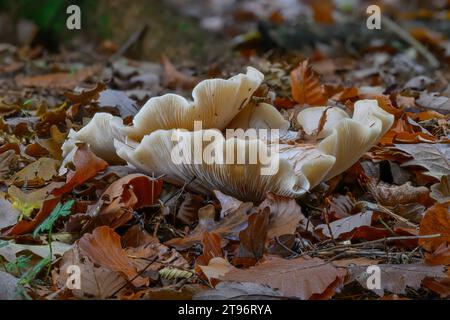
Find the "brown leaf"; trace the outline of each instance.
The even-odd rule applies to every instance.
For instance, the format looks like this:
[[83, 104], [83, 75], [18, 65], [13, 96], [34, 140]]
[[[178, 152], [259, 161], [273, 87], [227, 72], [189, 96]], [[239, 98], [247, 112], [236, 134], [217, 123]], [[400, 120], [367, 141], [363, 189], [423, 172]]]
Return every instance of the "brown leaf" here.
[[432, 145], [424, 143], [419, 143], [417, 144], [395, 144], [395, 148], [396, 148], [409, 154], [413, 159], [402, 164], [402, 166], [420, 166], [429, 170], [423, 174], [437, 178], [439, 181], [445, 174], [447, 176], [450, 165], [450, 149], [447, 144], [434, 144]]
[[71, 250], [67, 251], [63, 256], [60, 265], [60, 272], [57, 281], [57, 285], [61, 288], [67, 285], [68, 278], [71, 274], [73, 266], [76, 266], [80, 268], [80, 289], [74, 288], [70, 290], [76, 297], [94, 297], [100, 299], [104, 299], [108, 298], [112, 295], [124, 285], [126, 284], [126, 279], [120, 272], [116, 272], [103, 267], [96, 267], [92, 261], [87, 257], [81, 254], [78, 247], [74, 246]]
[[86, 234], [79, 240], [78, 245], [82, 254], [86, 255], [90, 260], [97, 264], [110, 270], [124, 274], [128, 280], [134, 279], [133, 284], [137, 286], [146, 285], [147, 280], [141, 277], [135, 278], [137, 275], [137, 271], [127, 256], [125, 250], [121, 247], [120, 236], [107, 226], [103, 226], [95, 229], [92, 234]]
[[412, 186], [411, 182], [407, 182], [400, 186], [392, 185], [382, 182], [376, 183], [374, 179], [370, 179], [367, 184], [367, 187], [369, 191], [378, 203], [384, 206], [393, 206], [406, 204], [413, 203], [418, 203], [426, 205], [430, 202], [429, 193], [429, 189], [425, 187], [416, 187]]
[[164, 86], [171, 88], [181, 87], [181, 88], [186, 90], [194, 88], [199, 81], [199, 79], [185, 74], [177, 70], [169, 60], [166, 56], [162, 56], [162, 59], [165, 77], [164, 82]]
[[99, 98], [99, 93], [107, 88], [105, 84], [103, 83], [97, 83], [95, 87], [91, 89], [86, 89], [79, 93], [66, 92], [64, 95], [69, 101], [73, 103], [86, 104], [90, 102]]
[[[369, 226], [371, 225], [373, 212], [371, 211], [367, 211], [362, 213], [357, 214], [344, 218], [329, 223], [329, 227], [325, 224], [318, 225], [315, 230], [319, 232], [323, 235], [329, 238], [333, 237], [335, 239], [348, 236], [352, 232], [356, 231], [360, 227]], [[331, 235], [330, 233], [330, 229], [331, 229]]]
[[61, 195], [70, 191], [77, 186], [81, 185], [86, 181], [93, 177], [99, 172], [105, 169], [109, 164], [103, 160], [90, 151], [87, 145], [83, 144], [78, 146], [73, 158], [73, 162], [75, 166], [75, 171], [70, 171], [67, 175], [66, 183], [63, 187], [55, 189], [53, 192], [53, 195], [57, 196]]
[[133, 211], [145, 207], [153, 205], [158, 198], [162, 190], [162, 180], [158, 179], [154, 179], [142, 174], [131, 174], [117, 180], [110, 185], [104, 192], [97, 203], [89, 212], [92, 213], [93, 218], [82, 232], [88, 232], [98, 226], [107, 225], [114, 229], [123, 225], [131, 219]]
[[203, 206], [204, 199], [202, 196], [189, 193], [185, 193], [185, 197], [178, 210], [176, 217], [181, 223], [189, 225], [197, 221], [198, 217], [198, 213], [199, 209]]
[[397, 265], [391, 264], [378, 264], [377, 267], [379, 266], [381, 279], [380, 284], [381, 288], [368, 288], [367, 285], [369, 276], [374, 273], [367, 273], [367, 267], [363, 266], [348, 267], [349, 281], [356, 280], [365, 288], [371, 290], [380, 296], [383, 296], [385, 292], [388, 292], [398, 294], [406, 294], [405, 288], [408, 287], [418, 290], [421, 286], [422, 281], [427, 277], [436, 278], [441, 278], [445, 277], [443, 266], [428, 266], [424, 264], [401, 264]]
[[196, 263], [199, 265], [208, 265], [210, 260], [216, 257], [223, 257], [222, 242], [220, 236], [212, 232], [205, 231], [203, 235], [202, 246], [203, 244], [203, 254], [198, 257]]
[[202, 291], [194, 296], [194, 300], [228, 300], [232, 299], [265, 300], [271, 299], [274, 300], [283, 299], [282, 295], [279, 291], [258, 283], [246, 282], [232, 282], [226, 281], [218, 284], [214, 289]]
[[[265, 200], [258, 207], [260, 210], [266, 207], [270, 207], [270, 213], [269, 224], [267, 234], [268, 239], [272, 239], [279, 236], [287, 234], [294, 234], [300, 222], [300, 227], [305, 230], [307, 225], [307, 219], [302, 213], [301, 208], [294, 199], [280, 196], [270, 193], [268, 193]], [[312, 225], [309, 224], [310, 231], [312, 231]]]
[[11, 226], [17, 223], [17, 220], [20, 215], [20, 211], [19, 211], [12, 207], [12, 205], [9, 201], [4, 199], [0, 199], [0, 230], [7, 227]]
[[269, 216], [270, 210], [268, 206], [259, 210], [259, 212], [251, 214], [248, 219], [248, 227], [239, 233], [240, 243], [239, 251], [236, 257], [233, 261], [234, 264], [242, 264], [246, 266], [253, 265], [262, 258], [265, 250], [265, 245], [268, 232]]
[[290, 73], [291, 79], [291, 86], [292, 96], [295, 101], [302, 105], [306, 104], [320, 106], [326, 104], [327, 100], [326, 93], [323, 85], [321, 84], [319, 76], [314, 72], [308, 64], [308, 60], [305, 60], [295, 69]]
[[449, 210], [450, 202], [442, 204], [436, 204], [432, 207], [427, 210], [424, 217], [421, 222], [420, 227], [419, 235], [426, 235], [441, 234], [441, 236], [436, 238], [423, 238], [419, 239], [419, 245], [426, 250], [430, 252], [433, 252], [439, 248], [441, 244], [450, 243], [450, 212]]
[[213, 190], [216, 197], [219, 201], [221, 205], [221, 212], [220, 217], [222, 218], [233, 212], [234, 212], [241, 206], [243, 202], [231, 196], [229, 196], [217, 190]]
[[440, 182], [435, 184], [431, 186], [431, 192], [430, 196], [438, 202], [441, 203], [450, 202], [450, 175], [445, 175], [447, 176], [443, 176]]
[[97, 66], [93, 66], [77, 70], [74, 74], [62, 72], [54, 73], [44, 75], [25, 77], [17, 77], [15, 80], [18, 86], [30, 87], [45, 88], [72, 89], [84, 81], [90, 78], [98, 73], [99, 69]]
[[160, 241], [155, 237], [151, 236], [140, 224], [136, 224], [131, 226], [122, 237], [121, 240], [122, 247], [137, 247], [145, 245], [151, 243], [157, 243]]
[[52, 177], [57, 175], [57, 171], [60, 163], [58, 160], [47, 158], [41, 158], [36, 161], [30, 164], [18, 172], [11, 178], [11, 182], [18, 186], [22, 186], [26, 184], [31, 187], [40, 187], [44, 185], [46, 181], [52, 180]]
[[216, 281], [225, 275], [232, 270], [239, 270], [232, 266], [226, 259], [219, 257], [215, 257], [210, 260], [207, 266], [198, 265], [203, 274], [206, 276], [210, 283], [216, 282]]
[[50, 198], [44, 201], [41, 208], [34, 218], [30, 221], [22, 220], [20, 221], [5, 233], [8, 235], [19, 235], [28, 233], [32, 231], [41, 223], [48, 217], [59, 201], [59, 196], [54, 198]]
[[237, 240], [239, 232], [245, 228], [246, 228], [248, 219], [247, 213], [252, 207], [252, 203], [243, 203], [237, 210], [219, 221], [215, 221], [215, 209], [213, 205], [207, 205], [199, 210], [199, 223], [195, 229], [188, 235], [183, 238], [177, 238], [169, 240], [166, 244], [172, 246], [173, 246], [179, 250], [186, 250], [195, 244], [200, 242], [204, 231], [214, 232], [222, 238], [233, 240]]
[[279, 258], [273, 258], [248, 269], [234, 269], [225, 274], [220, 280], [244, 282], [253, 282], [262, 284], [278, 290], [288, 297], [296, 297], [304, 300], [309, 299], [316, 295], [318, 296], [324, 293], [330, 286], [335, 285], [337, 279], [341, 284], [344, 274], [330, 264], [318, 258], [301, 257], [299, 258], [287, 260]]

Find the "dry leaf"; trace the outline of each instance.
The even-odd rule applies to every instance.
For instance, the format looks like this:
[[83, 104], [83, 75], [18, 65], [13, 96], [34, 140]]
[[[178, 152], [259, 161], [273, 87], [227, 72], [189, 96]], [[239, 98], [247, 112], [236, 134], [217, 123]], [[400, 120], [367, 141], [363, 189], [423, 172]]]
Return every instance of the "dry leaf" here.
[[95, 66], [77, 70], [73, 74], [61, 72], [43, 75], [18, 78], [15, 79], [17, 85], [27, 87], [47, 88], [68, 89], [72, 89], [84, 81], [90, 78], [99, 72], [99, 68]]
[[236, 282], [226, 281], [218, 284], [214, 289], [206, 290], [196, 294], [193, 298], [195, 300], [231, 300], [235, 299], [240, 300], [277, 300], [282, 299], [283, 295], [278, 291], [259, 283], [245, 282]]
[[402, 164], [402, 166], [420, 166], [425, 168], [429, 171], [423, 173], [439, 180], [444, 176], [448, 174], [450, 166], [450, 149], [447, 144], [430, 144], [418, 143], [416, 144], [395, 144], [395, 148], [410, 154], [413, 159]]
[[[331, 222], [329, 225], [323, 224], [318, 225], [315, 230], [319, 232], [326, 237], [331, 238], [337, 239], [341, 237], [346, 237], [352, 232], [357, 231], [358, 228], [371, 225], [373, 212], [371, 211], [367, 211], [362, 213], [357, 214]], [[331, 234], [329, 233], [331, 228]]]
[[362, 266], [349, 267], [348, 269], [350, 281], [356, 280], [365, 288], [371, 290], [380, 296], [383, 296], [385, 292], [388, 292], [398, 294], [406, 294], [405, 288], [408, 287], [418, 290], [421, 286], [422, 280], [428, 277], [435, 278], [441, 278], [445, 276], [443, 266], [429, 266], [422, 264], [404, 264], [400, 265], [388, 264], [378, 264], [377, 267], [379, 267], [381, 272], [381, 277], [380, 282], [381, 288], [367, 288], [368, 279], [373, 273], [367, 273], [367, 267]]
[[194, 88], [199, 81], [199, 79], [185, 74], [178, 71], [168, 59], [167, 57], [163, 56], [162, 59], [164, 70], [165, 75], [164, 86], [172, 88], [180, 87], [187, 90]]
[[8, 201], [4, 199], [0, 199], [0, 229], [2, 229], [13, 225], [17, 223], [17, 220], [20, 215], [20, 211], [19, 211], [12, 207], [12, 204]]
[[220, 236], [212, 232], [205, 231], [203, 235], [202, 246], [203, 244], [203, 254], [197, 258], [197, 265], [208, 265], [210, 260], [216, 257], [223, 257], [222, 245]]
[[409, 181], [404, 184], [400, 186], [392, 185], [382, 182], [376, 183], [374, 179], [370, 179], [366, 186], [372, 195], [378, 203], [384, 206], [393, 206], [414, 203], [419, 203], [424, 205], [428, 204], [430, 200], [429, 195], [430, 192], [428, 188], [424, 187], [414, 187]]
[[18, 186], [22, 186], [25, 184], [30, 187], [40, 187], [44, 185], [46, 181], [48, 181], [58, 174], [58, 169], [60, 162], [57, 160], [49, 158], [41, 158], [36, 161], [30, 164], [21, 170], [16, 173], [11, 179], [14, 184]]
[[176, 215], [177, 220], [178, 220], [183, 224], [189, 225], [197, 221], [198, 217], [198, 212], [200, 208], [204, 205], [204, 200], [202, 196], [190, 193], [186, 193], [183, 201], [180, 206]]
[[207, 266], [199, 266], [202, 272], [207, 278], [210, 282], [210, 283], [214, 280], [220, 279], [222, 277], [230, 271], [233, 270], [239, 270], [234, 267], [225, 259], [220, 257], [215, 257], [217, 258], [212, 258]]
[[199, 223], [195, 229], [188, 235], [183, 238], [177, 238], [169, 240], [166, 244], [174, 247], [179, 250], [186, 250], [195, 244], [200, 242], [204, 231], [214, 232], [222, 238], [233, 240], [237, 240], [239, 232], [246, 228], [248, 219], [247, 213], [252, 207], [252, 203], [243, 203], [237, 210], [219, 221], [215, 221], [215, 209], [213, 205], [209, 205], [200, 209], [199, 214]]
[[17, 299], [16, 290], [19, 279], [13, 276], [8, 273], [1, 271], [0, 272], [0, 300], [12, 300]]
[[99, 172], [105, 169], [109, 164], [103, 160], [90, 151], [87, 145], [83, 144], [78, 146], [73, 157], [73, 162], [75, 166], [75, 171], [70, 171], [67, 175], [66, 183], [63, 187], [55, 189], [52, 193], [53, 195], [57, 196], [61, 195], [70, 191], [77, 186], [82, 184], [88, 180], [93, 177]]
[[307, 104], [312, 105], [320, 106], [326, 104], [327, 100], [326, 93], [323, 85], [321, 84], [319, 76], [315, 73], [309, 65], [307, 60], [305, 60], [295, 69], [291, 73], [291, 85], [292, 95], [293, 99], [301, 105]]
[[124, 274], [129, 281], [135, 278], [132, 283], [136, 286], [141, 286], [147, 284], [148, 281], [140, 276], [136, 278], [137, 274], [137, 271], [127, 256], [125, 250], [121, 247], [120, 236], [110, 228], [105, 226], [103, 226], [95, 229], [92, 234], [86, 234], [79, 240], [78, 245], [82, 253], [95, 263], [110, 270]]
[[248, 227], [239, 233], [240, 245], [238, 253], [236, 257], [233, 261], [234, 264], [242, 264], [246, 266], [253, 265], [264, 255], [266, 240], [268, 232], [269, 216], [270, 211], [268, 206], [259, 210], [259, 212], [251, 214], [248, 219]]
[[60, 288], [66, 286], [69, 277], [73, 271], [73, 266], [76, 266], [80, 268], [80, 289], [74, 288], [70, 290], [74, 295], [79, 297], [88, 296], [94, 297], [100, 299], [107, 299], [123, 286], [126, 284], [126, 278], [118, 272], [112, 271], [104, 267], [96, 267], [90, 259], [82, 255], [78, 247], [74, 245], [73, 249], [65, 253], [60, 264], [60, 272], [56, 282]]
[[288, 260], [278, 258], [273, 258], [248, 269], [234, 269], [226, 273], [221, 279], [226, 281], [253, 282], [262, 284], [278, 290], [285, 296], [290, 297], [296, 297], [304, 300], [312, 298], [314, 296], [319, 296], [325, 292], [327, 288], [336, 284], [335, 281], [343, 278], [343, 273], [330, 264], [318, 258], [302, 257], [294, 259]]
[[438, 203], [442, 203], [449, 202], [450, 200], [450, 175], [444, 175], [446, 176], [442, 176], [442, 178], [440, 182], [435, 184], [431, 186], [431, 195], [430, 193], [431, 198], [435, 199]]
[[441, 234], [441, 236], [436, 238], [423, 238], [419, 239], [419, 245], [426, 250], [430, 252], [434, 252], [441, 244], [450, 243], [450, 210], [449, 212], [450, 203], [448, 202], [443, 204], [436, 204], [432, 207], [427, 210], [423, 219], [420, 225], [420, 230], [419, 235], [426, 235]]
[[[266, 207], [270, 207], [270, 216], [267, 234], [268, 239], [272, 239], [286, 234], [293, 234], [299, 225], [305, 231], [307, 224], [307, 219], [302, 213], [301, 208], [294, 199], [280, 196], [270, 193], [268, 193], [265, 200], [259, 205], [259, 209]], [[312, 231], [312, 225], [309, 224], [310, 231]]]

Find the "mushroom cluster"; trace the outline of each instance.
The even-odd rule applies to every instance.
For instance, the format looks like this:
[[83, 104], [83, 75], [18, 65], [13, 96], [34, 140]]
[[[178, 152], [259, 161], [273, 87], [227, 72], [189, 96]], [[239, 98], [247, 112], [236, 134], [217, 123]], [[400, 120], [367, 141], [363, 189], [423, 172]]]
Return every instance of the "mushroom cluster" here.
[[[318, 184], [341, 173], [350, 167], [384, 135], [393, 123], [393, 116], [379, 107], [376, 100], [360, 100], [355, 103], [352, 117], [338, 107], [314, 107], [305, 109], [298, 113], [295, 125], [300, 126], [306, 135], [315, 134], [314, 142], [300, 142], [291, 137], [297, 137], [297, 132], [289, 130], [291, 124], [271, 104], [254, 102], [250, 99], [265, 77], [257, 70], [248, 66], [246, 74], [240, 74], [228, 79], [211, 79], [200, 82], [193, 90], [191, 102], [173, 93], [150, 99], [135, 116], [130, 126], [124, 125], [122, 119], [107, 113], [97, 113], [87, 125], [77, 132], [71, 131], [63, 147], [63, 154], [68, 158], [77, 141], [87, 143], [95, 154], [112, 164], [129, 164], [146, 173], [158, 176], [163, 175], [165, 180], [177, 184], [189, 183], [188, 189], [207, 194], [216, 189], [242, 200], [259, 201], [269, 192], [294, 198], [299, 197]], [[228, 136], [223, 133], [229, 129], [278, 130], [279, 134], [262, 136]], [[174, 161], [174, 149], [178, 151], [178, 161]], [[256, 149], [257, 157], [251, 156]]]

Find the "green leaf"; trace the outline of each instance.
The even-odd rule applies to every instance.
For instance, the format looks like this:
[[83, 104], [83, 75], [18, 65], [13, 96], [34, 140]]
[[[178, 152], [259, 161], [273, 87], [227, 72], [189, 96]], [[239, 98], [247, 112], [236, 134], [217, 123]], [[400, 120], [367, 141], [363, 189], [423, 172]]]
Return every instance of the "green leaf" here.
[[41, 260], [35, 265], [24, 273], [24, 275], [20, 278], [19, 283], [20, 285], [24, 285], [28, 284], [33, 280], [34, 280], [39, 273], [40, 273], [43, 268], [50, 264], [52, 260], [51, 256], [44, 258]]
[[45, 220], [34, 230], [33, 235], [35, 237], [40, 233], [48, 231], [50, 231], [57, 220], [61, 217], [65, 217], [69, 215], [70, 215], [72, 206], [76, 202], [73, 200], [69, 200], [63, 205], [60, 203], [55, 207], [47, 219]]

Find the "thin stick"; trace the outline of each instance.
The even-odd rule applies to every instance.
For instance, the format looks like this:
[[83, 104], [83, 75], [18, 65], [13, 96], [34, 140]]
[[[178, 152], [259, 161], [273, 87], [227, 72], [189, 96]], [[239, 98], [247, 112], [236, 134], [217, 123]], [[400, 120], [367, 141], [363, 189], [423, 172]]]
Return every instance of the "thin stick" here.
[[389, 18], [384, 15], [381, 20], [384, 25], [404, 41], [411, 45], [413, 47], [427, 60], [431, 67], [436, 68], [440, 66], [439, 62], [429, 50], [417, 40], [413, 37], [412, 37], [410, 33], [405, 30], [399, 25]]

